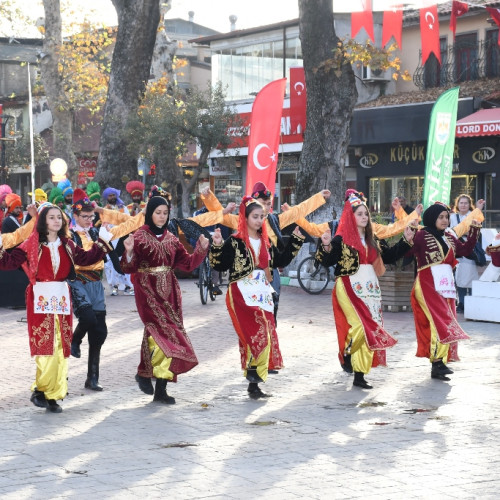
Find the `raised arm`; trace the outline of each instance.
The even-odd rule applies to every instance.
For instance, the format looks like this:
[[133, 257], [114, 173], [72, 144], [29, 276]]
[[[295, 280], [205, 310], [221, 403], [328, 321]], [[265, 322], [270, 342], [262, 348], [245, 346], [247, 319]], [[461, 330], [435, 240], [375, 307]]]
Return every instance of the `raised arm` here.
[[279, 220], [280, 228], [284, 228], [291, 224], [296, 222], [299, 219], [304, 217], [318, 208], [323, 205], [330, 195], [330, 191], [326, 190], [323, 190], [310, 198], [284, 212], [279, 215]]

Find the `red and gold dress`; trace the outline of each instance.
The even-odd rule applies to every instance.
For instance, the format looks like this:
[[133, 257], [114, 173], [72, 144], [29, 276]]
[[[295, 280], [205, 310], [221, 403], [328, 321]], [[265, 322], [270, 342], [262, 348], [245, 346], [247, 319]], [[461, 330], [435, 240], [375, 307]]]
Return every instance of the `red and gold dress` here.
[[[22, 264], [28, 275], [30, 282], [26, 290], [26, 304], [30, 351], [35, 358], [37, 369], [36, 381], [33, 386], [45, 394], [46, 399], [63, 399], [67, 393], [67, 359], [70, 354], [72, 335], [72, 309], [71, 296], [66, 280], [74, 275], [74, 265], [90, 265], [103, 259], [108, 249], [107, 245], [100, 240], [87, 252], [68, 239], [62, 238], [56, 242], [38, 245], [38, 257], [35, 262], [28, 262], [27, 248], [24, 244], [8, 253], [0, 247], [0, 270], [18, 269]], [[42, 293], [37, 290], [45, 290], [50, 293]]]
[[[472, 225], [470, 229], [465, 243], [458, 239], [452, 231], [446, 231], [442, 237], [448, 248], [446, 254], [435, 236], [423, 229], [418, 231], [414, 239], [414, 245], [412, 251], [416, 257], [418, 271], [411, 296], [411, 300], [414, 316], [417, 339], [417, 357], [427, 357], [432, 362], [440, 359], [451, 361], [459, 360], [457, 349], [457, 341], [469, 338], [457, 321], [452, 270], [457, 264], [456, 257], [468, 255], [472, 252], [480, 230], [478, 226]], [[449, 286], [451, 293], [447, 294], [445, 289], [437, 290], [447, 279], [451, 282]], [[443, 266], [443, 271], [449, 268], [447, 273], [437, 274], [438, 266]]]
[[189, 272], [198, 267], [203, 260], [207, 251], [197, 244], [192, 255], [187, 252], [178, 238], [166, 230], [159, 238], [146, 225], [138, 229], [134, 235], [133, 255], [130, 262], [125, 254], [121, 261], [122, 271], [131, 274], [135, 292], [135, 299], [139, 315], [144, 324], [144, 333], [141, 350], [141, 361], [138, 368], [138, 374], [143, 377], [153, 377], [170, 380], [175, 382], [178, 374], [187, 372], [198, 364], [194, 349], [184, 328], [181, 301], [181, 290], [174, 272], [175, 268]]

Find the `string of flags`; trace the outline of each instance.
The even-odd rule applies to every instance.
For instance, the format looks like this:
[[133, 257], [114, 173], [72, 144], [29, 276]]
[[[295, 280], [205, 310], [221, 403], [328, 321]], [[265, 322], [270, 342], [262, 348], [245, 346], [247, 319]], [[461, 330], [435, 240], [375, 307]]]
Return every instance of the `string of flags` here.
[[[441, 63], [439, 35], [439, 22], [437, 4], [420, 8], [420, 24], [422, 48], [422, 65], [426, 62], [432, 52]], [[386, 46], [393, 37], [400, 49], [402, 48], [403, 5], [401, 4], [383, 12], [382, 47]], [[351, 13], [351, 39], [355, 37], [363, 27], [370, 38], [375, 43], [374, 36], [373, 19], [372, 0], [360, 0], [362, 7], [361, 11]], [[450, 28], [455, 39], [456, 27], [456, 19], [467, 13], [470, 7], [476, 7], [485, 8], [489, 13], [496, 24], [500, 27], [500, 9], [461, 1], [453, 0], [450, 17]], [[500, 47], [500, 28], [499, 30], [498, 44]]]

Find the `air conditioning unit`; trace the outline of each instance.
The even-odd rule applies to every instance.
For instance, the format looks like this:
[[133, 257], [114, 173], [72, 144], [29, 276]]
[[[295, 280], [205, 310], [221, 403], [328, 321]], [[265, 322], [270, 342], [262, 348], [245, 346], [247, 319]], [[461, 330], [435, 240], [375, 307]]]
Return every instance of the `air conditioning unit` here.
[[361, 76], [363, 81], [390, 81], [392, 78], [392, 70], [390, 69], [385, 70], [378, 68], [373, 68], [369, 65], [362, 65], [362, 74]]

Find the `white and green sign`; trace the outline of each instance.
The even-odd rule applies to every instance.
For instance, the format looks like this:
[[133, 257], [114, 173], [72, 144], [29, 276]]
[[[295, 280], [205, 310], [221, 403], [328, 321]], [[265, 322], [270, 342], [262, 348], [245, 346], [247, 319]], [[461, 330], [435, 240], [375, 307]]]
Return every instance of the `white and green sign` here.
[[424, 209], [437, 201], [447, 204], [450, 203], [451, 182], [453, 165], [453, 157], [458, 104], [459, 86], [444, 92], [439, 98], [434, 105], [431, 113], [428, 138], [424, 184], [423, 203]]

